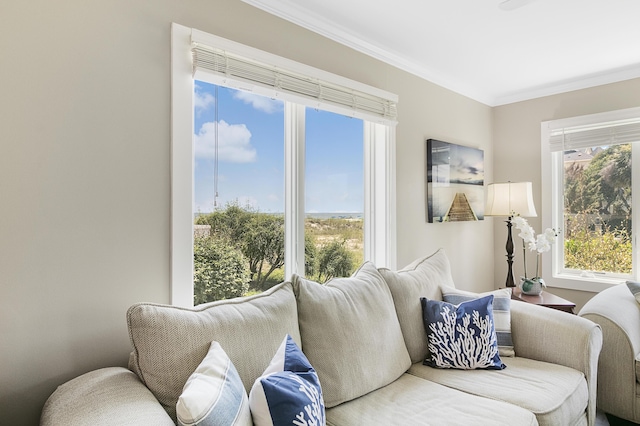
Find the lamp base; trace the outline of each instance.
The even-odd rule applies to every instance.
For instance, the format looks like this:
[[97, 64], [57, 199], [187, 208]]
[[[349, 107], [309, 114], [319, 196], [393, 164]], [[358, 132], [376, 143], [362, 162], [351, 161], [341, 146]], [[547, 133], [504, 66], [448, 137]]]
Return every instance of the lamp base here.
[[506, 246], [506, 253], [508, 268], [506, 280], [506, 287], [515, 287], [514, 279], [513, 274], [513, 262], [514, 254], [513, 256], [514, 247], [512, 237], [512, 216], [509, 216], [508, 220], [506, 221], [507, 225], [508, 232]]

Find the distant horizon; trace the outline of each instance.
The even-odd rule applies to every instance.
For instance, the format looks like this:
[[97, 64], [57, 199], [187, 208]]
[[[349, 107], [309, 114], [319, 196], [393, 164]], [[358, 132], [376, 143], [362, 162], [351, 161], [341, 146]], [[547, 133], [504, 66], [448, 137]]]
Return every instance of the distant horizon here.
[[[362, 218], [365, 214], [362, 212], [305, 212], [305, 218], [329, 219], [332, 218]], [[194, 218], [198, 218], [197, 217], [214, 213], [214, 211], [210, 211], [208, 212], [194, 212]], [[273, 215], [284, 215], [284, 212], [267, 212], [255, 211], [258, 213]]]

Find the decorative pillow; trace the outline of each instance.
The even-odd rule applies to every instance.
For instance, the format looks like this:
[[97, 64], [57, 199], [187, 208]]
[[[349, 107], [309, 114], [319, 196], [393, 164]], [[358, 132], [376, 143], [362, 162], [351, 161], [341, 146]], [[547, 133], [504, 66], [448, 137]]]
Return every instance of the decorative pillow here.
[[249, 402], [255, 426], [302, 425], [325, 426], [325, 410], [322, 392], [318, 376], [306, 357], [298, 347], [291, 336], [287, 335], [263, 375], [256, 380], [250, 392]]
[[499, 355], [493, 317], [492, 305], [494, 296], [490, 295], [462, 303], [457, 306], [449, 303], [421, 298], [424, 324], [427, 332], [430, 355], [425, 359], [424, 364], [434, 367], [460, 369], [502, 369], [506, 367], [502, 362]]
[[304, 352], [322, 380], [325, 406], [329, 408], [364, 395], [391, 383], [404, 374], [411, 365], [389, 287], [372, 262], [366, 262], [349, 278], [335, 278], [323, 285], [294, 275], [292, 281], [297, 302], [300, 333]]
[[247, 394], [236, 368], [218, 342], [213, 341], [210, 346], [209, 352], [186, 383], [176, 405], [178, 424], [182, 426], [193, 425], [222, 426], [252, 426], [252, 421]]
[[379, 272], [384, 278], [391, 292], [407, 350], [410, 355], [412, 363], [422, 362], [428, 355], [428, 349], [422, 317], [422, 309], [420, 303], [420, 297], [442, 301], [441, 286], [455, 287], [451, 273], [450, 263], [443, 248], [438, 251], [430, 255], [416, 260], [402, 269], [395, 271], [385, 268], [378, 268]]
[[500, 357], [511, 357], [515, 356], [514, 345], [512, 340], [511, 327], [510, 305], [511, 299], [511, 289], [502, 289], [478, 294], [464, 291], [449, 287], [443, 287], [442, 292], [444, 301], [455, 305], [484, 296], [494, 295], [493, 308], [493, 315], [499, 353]]
[[627, 286], [635, 298], [638, 303], [640, 303], [640, 282], [632, 281], [628, 281], [626, 282]]

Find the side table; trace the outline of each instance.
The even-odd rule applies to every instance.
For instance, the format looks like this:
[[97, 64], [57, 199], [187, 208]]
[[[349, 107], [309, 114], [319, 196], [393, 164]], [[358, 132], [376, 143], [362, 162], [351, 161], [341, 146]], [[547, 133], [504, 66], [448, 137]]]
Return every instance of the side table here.
[[537, 305], [547, 307], [566, 312], [574, 314], [576, 304], [551, 293], [543, 291], [540, 295], [530, 295], [522, 294], [521, 289], [517, 287], [512, 288], [511, 300], [518, 300]]

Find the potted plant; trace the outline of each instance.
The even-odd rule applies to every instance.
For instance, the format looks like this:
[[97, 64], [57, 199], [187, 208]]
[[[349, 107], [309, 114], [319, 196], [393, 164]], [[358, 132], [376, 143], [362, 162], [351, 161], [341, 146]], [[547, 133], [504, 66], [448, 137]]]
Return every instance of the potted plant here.
[[[521, 277], [521, 289], [523, 294], [536, 295], [540, 294], [546, 285], [540, 275], [541, 259], [542, 253], [549, 251], [557, 236], [555, 229], [551, 228], [547, 228], [543, 233], [536, 236], [534, 229], [530, 226], [525, 218], [517, 216], [512, 219], [514, 226], [521, 232], [517, 235], [523, 240], [523, 251], [524, 277]], [[527, 274], [526, 254], [527, 248], [531, 251], [536, 252], [536, 265], [534, 277], [529, 278]]]

